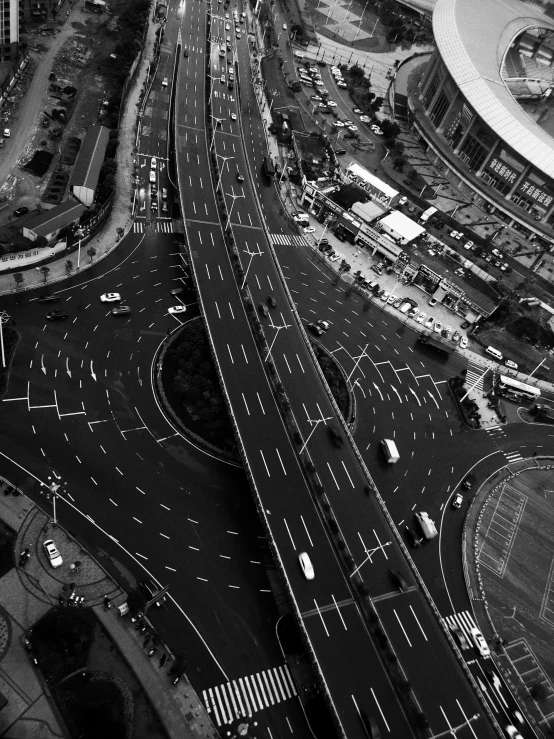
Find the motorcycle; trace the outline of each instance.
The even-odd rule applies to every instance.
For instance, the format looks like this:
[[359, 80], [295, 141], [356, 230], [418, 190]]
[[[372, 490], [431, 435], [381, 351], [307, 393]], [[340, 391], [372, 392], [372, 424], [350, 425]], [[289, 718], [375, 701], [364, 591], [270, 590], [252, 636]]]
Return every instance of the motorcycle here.
[[112, 606], [112, 604], [110, 599], [106, 594], [104, 597], [104, 605], [106, 609], [110, 609]]
[[177, 675], [173, 680], [173, 685], [176, 685], [178, 683], [180, 679], [180, 675]]
[[149, 657], [153, 656], [156, 652], [158, 647], [154, 646], [149, 650], [148, 655]]

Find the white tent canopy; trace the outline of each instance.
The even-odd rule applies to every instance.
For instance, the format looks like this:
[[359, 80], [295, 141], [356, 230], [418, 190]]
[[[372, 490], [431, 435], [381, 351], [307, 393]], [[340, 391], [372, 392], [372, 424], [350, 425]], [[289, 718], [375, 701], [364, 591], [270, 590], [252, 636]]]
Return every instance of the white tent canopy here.
[[394, 210], [378, 222], [385, 232], [391, 236], [395, 240], [399, 241], [403, 244], [409, 243], [419, 235], [425, 232], [424, 228], [402, 213]]
[[371, 187], [381, 192], [386, 198], [391, 199], [400, 193], [396, 190], [395, 190], [377, 177], [372, 174], [366, 169], [355, 163], [351, 163], [346, 170], [349, 177], [353, 180], [360, 180], [367, 183]]

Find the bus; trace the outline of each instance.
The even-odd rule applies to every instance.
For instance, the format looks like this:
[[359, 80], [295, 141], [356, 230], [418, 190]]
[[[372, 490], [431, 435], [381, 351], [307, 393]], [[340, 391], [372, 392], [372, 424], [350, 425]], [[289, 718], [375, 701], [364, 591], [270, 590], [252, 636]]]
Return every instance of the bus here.
[[540, 397], [541, 393], [538, 388], [508, 377], [500, 375], [495, 386], [497, 391], [505, 396], [509, 399], [512, 398], [516, 400], [523, 399], [535, 401]]

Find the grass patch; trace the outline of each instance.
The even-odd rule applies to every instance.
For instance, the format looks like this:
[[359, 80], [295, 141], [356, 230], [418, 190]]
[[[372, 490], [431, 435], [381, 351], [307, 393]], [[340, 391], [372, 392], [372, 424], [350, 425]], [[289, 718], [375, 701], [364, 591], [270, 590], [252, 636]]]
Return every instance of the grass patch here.
[[333, 396], [345, 421], [348, 422], [350, 413], [350, 397], [345, 378], [342, 373], [340, 368], [333, 358], [319, 345], [312, 342], [312, 346], [318, 362], [328, 384], [331, 390]]

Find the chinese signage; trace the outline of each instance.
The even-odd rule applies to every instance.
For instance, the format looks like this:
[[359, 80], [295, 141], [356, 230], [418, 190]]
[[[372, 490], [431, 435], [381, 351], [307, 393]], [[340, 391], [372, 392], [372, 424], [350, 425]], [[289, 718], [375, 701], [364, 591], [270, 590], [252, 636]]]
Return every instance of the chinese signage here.
[[536, 184], [527, 179], [524, 179], [518, 188], [518, 193], [522, 194], [526, 199], [530, 199], [541, 205], [545, 208], [548, 208], [552, 202], [553, 196], [546, 190], [542, 187], [537, 186]]
[[509, 184], [513, 184], [518, 177], [519, 173], [508, 165], [499, 157], [493, 157], [487, 165], [487, 170], [492, 174], [498, 177]]

